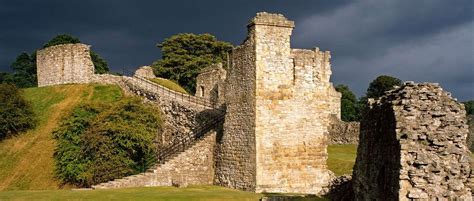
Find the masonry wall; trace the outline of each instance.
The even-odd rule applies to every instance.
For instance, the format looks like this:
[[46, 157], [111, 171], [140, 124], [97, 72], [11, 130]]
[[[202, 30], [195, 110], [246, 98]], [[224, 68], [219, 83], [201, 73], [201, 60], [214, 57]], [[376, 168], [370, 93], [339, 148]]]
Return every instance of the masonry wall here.
[[226, 70], [222, 67], [222, 63], [217, 63], [203, 69], [196, 79], [196, 91], [195, 96], [202, 97], [209, 100], [213, 103], [217, 105], [223, 104], [225, 100], [224, 95], [225, 97], [225, 88]]
[[370, 102], [369, 108], [362, 118], [360, 138], [356, 163], [354, 167], [353, 178], [354, 190], [357, 200], [409, 200], [413, 199], [438, 200], [456, 199], [463, 200], [473, 200], [470, 187], [473, 181], [469, 160], [470, 154], [465, 142], [468, 131], [464, 107], [452, 98], [449, 93], [443, 91], [437, 84], [425, 83], [421, 84], [407, 83], [402, 87], [389, 92], [379, 100]]
[[256, 56], [256, 117], [255, 122], [256, 158], [256, 192], [305, 193], [318, 194], [323, 187], [327, 186], [330, 179], [330, 174], [326, 167], [329, 118], [331, 111], [328, 92], [332, 86], [329, 82], [330, 73], [329, 52], [321, 52], [317, 49], [313, 50], [290, 49], [290, 38], [294, 23], [281, 15], [264, 13], [259, 13], [253, 20]]
[[250, 35], [243, 44], [232, 51], [231, 58], [231, 64], [228, 70], [225, 92], [225, 103], [227, 107], [224, 126], [224, 133], [218, 140], [218, 152], [216, 156], [216, 174], [215, 183], [225, 186], [250, 191], [255, 191], [255, 156], [255, 108], [255, 75], [255, 39], [252, 33], [256, 30], [250, 29]]
[[37, 65], [38, 87], [61, 84], [82, 83], [89, 83], [94, 75], [94, 67], [90, 55], [90, 46], [83, 44], [65, 44], [63, 45], [58, 45], [46, 48], [37, 52]]
[[154, 75], [153, 69], [149, 66], [143, 66], [139, 68], [135, 71], [134, 76], [140, 77], [148, 79], [156, 78], [155, 73]]
[[359, 137], [360, 123], [355, 121], [351, 122], [345, 122], [341, 120], [335, 115], [331, 115], [330, 120], [330, 126], [328, 131], [329, 133], [329, 144], [358, 144], [359, 140]]

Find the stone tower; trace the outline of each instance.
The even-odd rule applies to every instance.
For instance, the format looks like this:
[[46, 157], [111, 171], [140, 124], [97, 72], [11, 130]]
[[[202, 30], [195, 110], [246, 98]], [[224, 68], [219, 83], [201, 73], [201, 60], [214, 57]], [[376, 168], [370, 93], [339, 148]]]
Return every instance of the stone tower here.
[[90, 54], [90, 46], [88, 45], [77, 43], [79, 44], [66, 44], [53, 46], [37, 51], [37, 65], [38, 87], [61, 84], [82, 83], [89, 83], [93, 79], [94, 73], [94, 66]]
[[248, 26], [248, 36], [244, 43], [233, 50], [227, 77], [225, 100], [227, 111], [224, 127], [224, 132], [219, 144], [219, 152], [216, 157], [216, 182], [222, 185], [259, 192], [267, 192], [318, 193], [323, 187], [327, 186], [330, 179], [330, 174], [326, 167], [327, 151], [327, 137], [330, 113], [340, 116], [339, 94], [329, 81], [331, 73], [329, 51], [322, 52], [317, 48], [312, 50], [290, 49], [290, 37], [295, 23], [278, 14], [258, 13], [256, 17], [252, 19]]

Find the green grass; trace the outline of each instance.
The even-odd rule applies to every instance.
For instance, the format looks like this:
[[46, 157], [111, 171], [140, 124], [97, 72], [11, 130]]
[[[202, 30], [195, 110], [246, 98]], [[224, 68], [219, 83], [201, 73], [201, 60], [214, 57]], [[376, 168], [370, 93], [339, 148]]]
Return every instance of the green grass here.
[[121, 88], [115, 85], [93, 85], [93, 89], [94, 91], [91, 100], [92, 101], [111, 102], [117, 101], [118, 100], [122, 97], [122, 93]]
[[182, 87], [178, 84], [173, 81], [167, 79], [161, 78], [153, 78], [155, 79], [151, 79], [151, 81], [167, 88], [175, 91], [187, 94], [189, 93]]
[[354, 165], [357, 153], [357, 145], [329, 145], [328, 148], [328, 152], [329, 156], [327, 162], [328, 168], [332, 171], [338, 176], [345, 174], [350, 174], [352, 173], [352, 169]]
[[246, 192], [215, 186], [191, 186], [186, 188], [164, 187], [151, 187], [135, 188], [112, 190], [83, 190], [79, 191], [75, 190], [59, 190], [37, 191], [12, 191], [0, 192], [0, 200], [16, 200], [20, 201], [27, 200], [76, 200], [96, 200], [100, 201], [107, 200], [175, 200], [184, 200], [182, 201], [191, 200], [258, 200], [263, 196], [260, 194]]
[[94, 85], [61, 85], [57, 86], [24, 89], [23, 93], [26, 99], [31, 101], [34, 112], [38, 121], [37, 127], [13, 137], [0, 141], [0, 191], [5, 190], [59, 189], [59, 182], [54, 178], [54, 166], [53, 153], [56, 146], [55, 141], [52, 137], [52, 133], [57, 126], [60, 120], [72, 110], [72, 108], [84, 101], [100, 101], [104, 102], [116, 100], [122, 96], [120, 89], [116, 86]]

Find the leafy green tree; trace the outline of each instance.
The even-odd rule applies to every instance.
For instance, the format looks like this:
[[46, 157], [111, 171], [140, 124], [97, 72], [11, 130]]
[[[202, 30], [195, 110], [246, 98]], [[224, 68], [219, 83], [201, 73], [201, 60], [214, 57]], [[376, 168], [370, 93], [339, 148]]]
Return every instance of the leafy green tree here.
[[76, 107], [68, 118], [64, 119], [59, 127], [54, 133], [54, 137], [57, 141], [57, 147], [54, 154], [55, 164], [55, 174], [62, 182], [76, 185], [82, 187], [88, 187], [95, 184], [142, 172], [151, 166], [156, 160], [155, 156], [156, 152], [153, 142], [161, 127], [159, 113], [156, 109], [151, 106], [142, 103], [140, 99], [136, 98], [125, 98], [110, 104], [96, 103], [85, 104]]
[[379, 76], [374, 80], [370, 83], [365, 96], [360, 97], [360, 98], [356, 105], [357, 113], [360, 115], [359, 118], [360, 119], [364, 110], [366, 109], [368, 98], [372, 98], [376, 99], [382, 96], [386, 91], [390, 90], [395, 86], [400, 86], [402, 85], [402, 81], [400, 79], [386, 75], [383, 75]]
[[44, 44], [42, 49], [53, 46], [57, 45], [66, 44], [72, 44], [81, 43], [81, 40], [80, 42], [79, 38], [66, 34], [61, 34], [56, 36], [45, 44]]
[[109, 72], [109, 70], [107, 62], [101, 57], [96, 53], [92, 51], [90, 51], [91, 59], [93, 61], [95, 69], [95, 73], [98, 74], [103, 74]]
[[397, 78], [385, 75], [381, 75], [371, 82], [367, 90], [366, 97], [369, 98], [377, 98], [383, 95], [385, 91], [391, 90], [393, 86], [401, 86], [402, 84], [401, 80]]
[[[76, 37], [66, 34], [62, 34], [56, 36], [45, 44], [44, 43], [43, 49], [52, 46], [63, 44], [72, 44], [81, 43], [81, 41]], [[100, 74], [107, 73], [109, 70], [107, 62], [101, 57], [98, 54], [91, 50], [90, 53], [92, 62], [93, 62], [95, 69], [95, 73]]]
[[34, 127], [36, 122], [34, 113], [32, 109], [31, 105], [28, 101], [24, 99], [23, 95], [19, 89], [15, 85], [9, 84], [0, 84], [0, 139], [10, 136]]
[[341, 119], [344, 121], [357, 121], [359, 116], [357, 108], [357, 99], [353, 92], [350, 90], [348, 86], [344, 85], [338, 85], [334, 88], [342, 94], [341, 101]]
[[463, 102], [464, 106], [465, 104], [465, 110], [466, 108], [467, 115], [474, 115], [474, 100], [470, 100], [470, 101]]
[[211, 64], [220, 62], [225, 63], [228, 52], [232, 49], [232, 45], [230, 43], [222, 41], [218, 41], [215, 36], [208, 34], [201, 34], [181, 33], [166, 39], [158, 45], [162, 53], [162, 59], [155, 61], [152, 65], [157, 76], [169, 79], [176, 81], [189, 92], [193, 93], [195, 92], [196, 78], [200, 71]]
[[11, 74], [6, 72], [0, 72], [0, 84], [5, 83], [12, 83], [12, 81]]
[[37, 86], [36, 63], [36, 54], [29, 55], [28, 53], [24, 52], [17, 56], [17, 57], [13, 63], [11, 65], [12, 70], [13, 68], [13, 72], [11, 75], [10, 80], [11, 78], [11, 83], [13, 83], [18, 87], [22, 88], [33, 87]]

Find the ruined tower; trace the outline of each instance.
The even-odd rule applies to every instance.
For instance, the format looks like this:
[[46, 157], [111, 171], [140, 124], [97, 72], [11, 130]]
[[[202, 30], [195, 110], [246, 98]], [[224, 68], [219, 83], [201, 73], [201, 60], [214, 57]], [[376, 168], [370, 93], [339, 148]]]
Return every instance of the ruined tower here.
[[256, 17], [252, 19], [248, 26], [248, 36], [244, 43], [232, 51], [227, 77], [225, 100], [227, 111], [224, 127], [224, 133], [220, 140], [216, 163], [216, 182], [222, 185], [259, 192], [274, 192], [317, 193], [330, 181], [330, 174], [326, 167], [327, 151], [327, 136], [330, 113], [340, 117], [340, 96], [329, 81], [331, 73], [330, 62], [330, 53], [321, 51], [317, 48], [312, 50], [290, 49], [290, 37], [295, 23], [278, 14], [258, 13]]
[[37, 65], [38, 87], [61, 84], [82, 83], [89, 83], [93, 79], [94, 73], [94, 66], [90, 54], [90, 46], [88, 45], [77, 43], [79, 44], [66, 44], [53, 46], [37, 51]]

